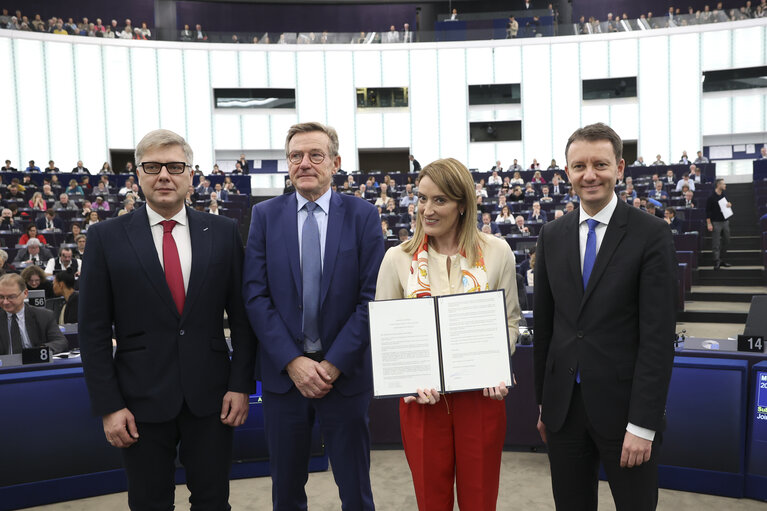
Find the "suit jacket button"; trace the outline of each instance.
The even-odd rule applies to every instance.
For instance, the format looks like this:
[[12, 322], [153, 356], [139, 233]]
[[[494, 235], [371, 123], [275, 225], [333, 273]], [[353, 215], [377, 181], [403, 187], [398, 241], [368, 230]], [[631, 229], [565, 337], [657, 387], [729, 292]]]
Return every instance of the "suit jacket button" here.
[[183, 329], [179, 331], [179, 335], [183, 336], [185, 333], [185, 332]]
[[573, 375], [574, 374], [574, 370], [573, 368], [569, 368], [568, 371], [570, 375]]
[[578, 339], [582, 339], [584, 336], [584, 335], [582, 331], [578, 331], [576, 335], [576, 336]]

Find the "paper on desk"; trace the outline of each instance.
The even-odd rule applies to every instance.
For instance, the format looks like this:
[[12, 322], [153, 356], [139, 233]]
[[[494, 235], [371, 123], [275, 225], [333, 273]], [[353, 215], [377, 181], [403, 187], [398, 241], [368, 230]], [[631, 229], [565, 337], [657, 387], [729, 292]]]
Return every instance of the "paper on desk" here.
[[718, 202], [720, 208], [725, 220], [726, 220], [733, 215], [733, 210], [726, 204], [728, 203], [726, 197], [722, 197]]

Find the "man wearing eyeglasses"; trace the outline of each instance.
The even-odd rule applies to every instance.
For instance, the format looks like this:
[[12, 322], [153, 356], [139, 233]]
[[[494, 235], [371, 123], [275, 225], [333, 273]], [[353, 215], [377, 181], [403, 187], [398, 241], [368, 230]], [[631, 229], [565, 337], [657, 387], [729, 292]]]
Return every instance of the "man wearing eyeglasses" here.
[[0, 305], [4, 312], [0, 312], [0, 355], [20, 354], [22, 349], [45, 345], [49, 347], [54, 354], [68, 350], [68, 342], [58, 327], [54, 314], [46, 309], [25, 305], [25, 301], [28, 295], [27, 287], [22, 277], [17, 274], [5, 274], [0, 279]]
[[307, 509], [305, 487], [311, 444], [311, 429], [317, 416], [344, 510], [374, 510], [369, 474], [370, 444], [367, 413], [372, 393], [372, 373], [369, 346], [367, 303], [374, 298], [376, 278], [384, 250], [378, 214], [372, 204], [349, 195], [338, 194], [330, 190], [332, 178], [341, 166], [336, 130], [312, 121], [290, 127], [286, 141], [289, 176], [296, 190], [254, 206], [246, 252], [243, 291], [250, 322], [259, 340], [259, 375], [262, 382], [264, 419], [273, 486], [272, 497], [274, 510]]
[[[173, 509], [176, 451], [185, 468], [192, 510], [227, 510], [233, 429], [247, 419], [256, 345], [246, 317], [241, 294], [243, 248], [235, 222], [223, 216], [208, 215], [184, 206], [184, 200], [192, 181], [193, 152], [185, 140], [169, 130], [155, 130], [140, 140], [135, 152], [138, 179], [147, 204], [125, 215], [90, 226], [80, 285], [79, 331], [84, 371], [94, 413], [102, 417], [106, 439], [122, 453], [128, 479], [128, 501], [132, 510]], [[227, 312], [233, 350], [231, 360], [224, 334], [223, 317]], [[113, 355], [113, 324], [116, 347]]]

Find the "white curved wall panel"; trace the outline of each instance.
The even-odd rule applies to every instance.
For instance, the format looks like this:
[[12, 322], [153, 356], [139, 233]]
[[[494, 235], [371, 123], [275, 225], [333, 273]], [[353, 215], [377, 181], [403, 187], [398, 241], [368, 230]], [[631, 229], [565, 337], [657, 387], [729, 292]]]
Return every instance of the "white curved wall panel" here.
[[[702, 71], [767, 65], [767, 22], [754, 20], [737, 23], [611, 35], [430, 44], [366, 46], [302, 46], [198, 45], [156, 41], [142, 42], [94, 40], [4, 31], [0, 40], [0, 67], [10, 71], [10, 79], [0, 82], [0, 97], [6, 98], [4, 123], [0, 127], [0, 159], [11, 159], [18, 168], [33, 158], [42, 168], [50, 157], [64, 170], [80, 158], [91, 168], [99, 168], [111, 149], [131, 149], [147, 131], [163, 126], [187, 137], [195, 152], [196, 163], [209, 169], [217, 151], [282, 151], [287, 128], [298, 121], [318, 120], [336, 127], [344, 169], [357, 168], [359, 148], [409, 147], [422, 164], [444, 157], [456, 157], [472, 168], [487, 169], [498, 159], [507, 167], [515, 157], [526, 167], [534, 157], [546, 166], [552, 157], [563, 165], [566, 139], [576, 127], [598, 121], [610, 123], [624, 139], [639, 141], [639, 153], [649, 159], [659, 152], [666, 161], [675, 161], [684, 148], [692, 155], [700, 146], [702, 137], [767, 131], [767, 93], [756, 91], [701, 94]], [[296, 110], [219, 112], [213, 108], [213, 87], [275, 87], [296, 89]], [[580, 80], [637, 75], [638, 98], [583, 103]], [[468, 84], [521, 83], [522, 104], [493, 107], [468, 105]], [[356, 109], [356, 87], [397, 87], [408, 86], [410, 107], [399, 109]], [[522, 120], [522, 142], [470, 142], [469, 121]], [[721, 166], [739, 171], [740, 165]]]

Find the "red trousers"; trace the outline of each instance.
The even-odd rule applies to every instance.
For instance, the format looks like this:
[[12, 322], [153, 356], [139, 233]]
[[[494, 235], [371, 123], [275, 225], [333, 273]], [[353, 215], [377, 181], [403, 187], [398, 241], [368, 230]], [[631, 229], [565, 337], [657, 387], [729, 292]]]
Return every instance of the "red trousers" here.
[[404, 449], [412, 475], [419, 511], [452, 511], [454, 502], [454, 482], [457, 488], [458, 504], [462, 511], [495, 511], [497, 500], [502, 449], [506, 432], [506, 420], [505, 403], [482, 396], [481, 390], [443, 395], [436, 405], [406, 404], [400, 400], [400, 422]]

